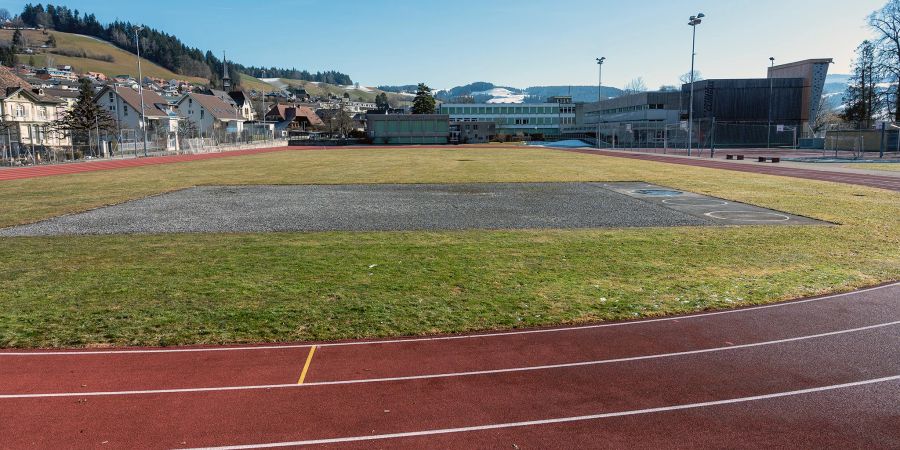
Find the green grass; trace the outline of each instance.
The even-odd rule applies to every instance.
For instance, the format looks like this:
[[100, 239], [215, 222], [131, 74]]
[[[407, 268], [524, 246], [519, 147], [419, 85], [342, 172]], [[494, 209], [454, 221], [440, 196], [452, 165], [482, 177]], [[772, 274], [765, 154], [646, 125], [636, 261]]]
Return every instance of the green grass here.
[[233, 343], [410, 335], [635, 318], [761, 303], [854, 288], [900, 278], [900, 194], [871, 188], [544, 150], [494, 147], [488, 148], [392, 149], [286, 152], [0, 183], [0, 226], [22, 223], [194, 185], [211, 184], [395, 183], [527, 181], [647, 181], [831, 221], [840, 226], [428, 232], [234, 234], [24, 238], [0, 238], [0, 346], [31, 347]]
[[[113, 57], [113, 62], [102, 61], [95, 59], [42, 53], [33, 55], [36, 66], [41, 67], [47, 65], [47, 56], [52, 57], [55, 65], [70, 65], [79, 73], [98, 72], [111, 76], [128, 74], [137, 79], [137, 59], [135, 54], [118, 48], [110, 43], [82, 35], [53, 31], [49, 31], [56, 37], [58, 50], [83, 50], [91, 55], [104, 56], [109, 56]], [[142, 58], [142, 71], [144, 75], [168, 80], [173, 78], [194, 83], [208, 84], [208, 80], [180, 75]], [[38, 48], [45, 42], [48, 36], [37, 30], [23, 30], [24, 37], [30, 46]], [[0, 44], [8, 46], [12, 39], [13, 30], [0, 30]], [[18, 55], [19, 62], [25, 63], [29, 62], [30, 55]]]
[[844, 166], [850, 168], [872, 170], [895, 171], [900, 171], [900, 163], [860, 163], [856, 164], [848, 164]]

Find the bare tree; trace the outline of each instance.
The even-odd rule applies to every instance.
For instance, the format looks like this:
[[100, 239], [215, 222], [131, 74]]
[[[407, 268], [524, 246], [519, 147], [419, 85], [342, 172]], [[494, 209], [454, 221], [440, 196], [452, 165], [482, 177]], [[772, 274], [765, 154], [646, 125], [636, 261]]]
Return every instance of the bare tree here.
[[883, 8], [872, 13], [868, 19], [869, 26], [876, 32], [876, 63], [879, 69], [896, 88], [884, 91], [889, 98], [885, 99], [893, 112], [894, 120], [900, 122], [900, 95], [897, 95], [900, 90], [900, 0], [890, 0]]
[[817, 114], [811, 126], [813, 133], [818, 136], [822, 132], [832, 129], [839, 125], [843, 122], [838, 111], [830, 105], [826, 97], [825, 96], [821, 96], [819, 101]]
[[[691, 81], [691, 72], [687, 72], [679, 77], [680, 82], [683, 84], [689, 84]], [[693, 73], [695, 82], [704, 80], [704, 79], [700, 71], [695, 70]]]
[[646, 92], [648, 90], [645, 82], [642, 77], [637, 77], [628, 82], [625, 86], [624, 90], [626, 94], [630, 94], [642, 92]]

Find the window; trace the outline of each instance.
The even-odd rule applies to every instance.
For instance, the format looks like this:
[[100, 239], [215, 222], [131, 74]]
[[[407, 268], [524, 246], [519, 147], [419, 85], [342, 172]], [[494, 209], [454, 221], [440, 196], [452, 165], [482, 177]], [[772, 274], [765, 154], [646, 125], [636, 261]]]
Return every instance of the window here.
[[48, 118], [47, 117], [47, 108], [42, 106], [42, 107], [39, 108], [38, 113], [39, 118], [44, 119]]
[[205, 111], [206, 110], [202, 109], [200, 111], [200, 119], [202, 120], [204, 119]]
[[21, 118], [25, 117], [25, 109], [23, 105], [19, 104], [15, 105], [15, 116]]
[[108, 97], [110, 102], [114, 102], [114, 93], [111, 91], [110, 90]]
[[128, 116], [129, 109], [127, 105], [124, 105], [123, 108], [123, 112], [124, 116]]

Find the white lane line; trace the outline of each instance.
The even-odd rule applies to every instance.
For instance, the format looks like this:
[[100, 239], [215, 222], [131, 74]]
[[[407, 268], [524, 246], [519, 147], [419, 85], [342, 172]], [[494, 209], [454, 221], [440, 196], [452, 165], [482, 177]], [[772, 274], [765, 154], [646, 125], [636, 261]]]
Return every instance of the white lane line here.
[[801, 300], [745, 308], [652, 319], [558, 328], [552, 328], [477, 334], [415, 338], [404, 338], [384, 340], [317, 343], [290, 345], [279, 345], [236, 347], [189, 348], [123, 350], [22, 352], [0, 352], [0, 358], [14, 356], [24, 357], [31, 356], [125, 355], [134, 354], [175, 353], [272, 350], [305, 349], [315, 346], [319, 348], [330, 347], [376, 345], [473, 339], [564, 332], [573, 332], [614, 327], [640, 325], [663, 322], [687, 320], [791, 306], [851, 296], [891, 288], [900, 287], [900, 282], [895, 282], [890, 284], [849, 292]]
[[40, 393], [18, 394], [1, 394], [0, 399], [52, 398], [59, 397], [84, 397], [166, 394], [213, 392], [252, 390], [262, 390], [341, 385], [363, 384], [474, 376], [570, 368], [649, 360], [720, 352], [788, 343], [866, 331], [900, 325], [900, 321], [886, 323], [857, 328], [783, 339], [753, 343], [679, 352], [569, 363], [462, 372], [364, 379], [315, 382], [300, 384], [285, 384], [191, 388], [145, 390], [84, 392]]
[[451, 434], [510, 428], [515, 428], [585, 421], [627, 416], [676, 411], [750, 402], [831, 391], [856, 387], [896, 381], [900, 380], [900, 375], [813, 388], [746, 397], [653, 408], [547, 419], [452, 428], [375, 435], [332, 438], [287, 442], [265, 443], [258, 444], [197, 448], [190, 450], [236, 450], [256, 448], [269, 448], [295, 446], [329, 444], [356, 442]]

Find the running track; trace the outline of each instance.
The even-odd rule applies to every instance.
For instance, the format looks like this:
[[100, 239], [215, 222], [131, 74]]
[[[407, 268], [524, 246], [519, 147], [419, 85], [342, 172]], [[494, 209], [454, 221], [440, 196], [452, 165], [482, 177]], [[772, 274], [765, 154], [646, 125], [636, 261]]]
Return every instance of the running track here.
[[270, 446], [328, 448], [651, 448], [667, 447], [898, 448], [900, 436], [900, 282], [857, 292], [751, 308], [685, 316], [577, 327], [417, 339], [266, 346], [157, 349], [0, 352], [0, 448], [172, 448]]
[[807, 179], [873, 187], [896, 191], [900, 191], [900, 177], [851, 173], [845, 173], [788, 167], [780, 167], [774, 164], [759, 163], [755, 164], [727, 162], [708, 159], [679, 157], [635, 152], [584, 149], [565, 149], [572, 152], [634, 159], [727, 170]]

